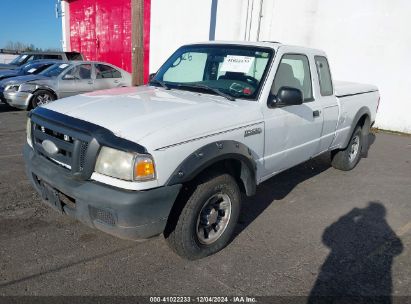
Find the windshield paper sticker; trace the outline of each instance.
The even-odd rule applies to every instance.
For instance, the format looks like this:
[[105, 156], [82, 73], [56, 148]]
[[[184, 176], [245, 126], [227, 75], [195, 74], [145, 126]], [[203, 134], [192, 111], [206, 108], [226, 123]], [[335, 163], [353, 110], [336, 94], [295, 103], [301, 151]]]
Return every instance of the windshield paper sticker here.
[[62, 69], [68, 66], [68, 64], [62, 64], [58, 67]]
[[32, 73], [36, 71], [36, 68], [32, 68], [27, 71], [28, 73]]
[[228, 55], [224, 60], [220, 70], [221, 71], [248, 73], [250, 69], [250, 68], [254, 61], [254, 57], [242, 56], [232, 55]]

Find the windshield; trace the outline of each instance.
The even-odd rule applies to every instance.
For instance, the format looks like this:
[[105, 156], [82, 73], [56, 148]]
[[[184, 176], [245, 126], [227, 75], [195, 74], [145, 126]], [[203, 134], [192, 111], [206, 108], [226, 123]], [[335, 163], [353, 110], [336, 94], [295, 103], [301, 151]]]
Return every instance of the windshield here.
[[20, 65], [27, 61], [28, 60], [26, 60], [29, 55], [27, 54], [22, 54], [18, 56], [10, 62], [10, 64], [15, 65]]
[[52, 65], [54, 64], [52, 63], [35, 63], [31, 64], [25, 64], [20, 70], [21, 73], [25, 75], [34, 74], [38, 74]]
[[[236, 98], [255, 99], [257, 96], [266, 73], [273, 54], [273, 50], [268, 48], [217, 44], [215, 45], [202, 45], [186, 46], [179, 49], [172, 55], [160, 69], [153, 79], [151, 84], [156, 85], [160, 85], [158, 81], [173, 89], [196, 90], [203, 90], [207, 87], [229, 95]], [[215, 91], [208, 90], [207, 93], [216, 94]]]
[[71, 65], [66, 63], [61, 64], [59, 63], [60, 64], [55, 64], [51, 66], [39, 74], [46, 76], [47, 77], [55, 77], [59, 75], [68, 68], [73, 65]]

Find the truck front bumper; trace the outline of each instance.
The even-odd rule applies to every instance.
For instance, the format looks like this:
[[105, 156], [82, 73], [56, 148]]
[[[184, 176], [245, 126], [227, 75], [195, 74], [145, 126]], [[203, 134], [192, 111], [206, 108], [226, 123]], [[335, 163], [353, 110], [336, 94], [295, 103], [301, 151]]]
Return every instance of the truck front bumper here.
[[4, 98], [9, 105], [16, 108], [21, 109], [27, 109], [33, 94], [26, 92], [9, 92], [5, 91], [4, 93], [3, 91]]
[[71, 216], [91, 227], [98, 229], [112, 235], [125, 239], [137, 240], [146, 239], [162, 233], [165, 228], [168, 216], [182, 185], [176, 185], [157, 188], [145, 191], [130, 191], [113, 187], [90, 180], [84, 181], [74, 179], [66, 169], [41, 156], [37, 155], [27, 143], [24, 148], [24, 158], [28, 177], [37, 191], [41, 196], [44, 202], [61, 213]]

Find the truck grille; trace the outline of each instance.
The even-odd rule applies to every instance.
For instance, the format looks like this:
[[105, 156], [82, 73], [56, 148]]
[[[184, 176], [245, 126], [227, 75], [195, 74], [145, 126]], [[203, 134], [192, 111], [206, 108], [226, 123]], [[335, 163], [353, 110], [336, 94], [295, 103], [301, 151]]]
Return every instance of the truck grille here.
[[89, 145], [88, 142], [81, 141], [80, 148], [79, 165], [79, 170], [82, 171], [84, 170], [86, 157], [86, 153]]
[[100, 150], [101, 146], [108, 146], [119, 150], [132, 151], [139, 153], [147, 153], [147, 151], [143, 146], [122, 138], [116, 136], [109, 130], [98, 125], [63, 114], [42, 107], [38, 107], [29, 113], [32, 128], [31, 132], [33, 147], [36, 154], [58, 165], [75, 179], [82, 180], [86, 180], [90, 178], [93, 173], [98, 154]]
[[[72, 165], [72, 161], [74, 148], [74, 138], [62, 133], [53, 130], [45, 127], [38, 124], [33, 124], [33, 142], [37, 151], [44, 156], [53, 160], [67, 168], [71, 169]], [[44, 140], [48, 140], [52, 142], [57, 146], [58, 150], [57, 154], [50, 155], [44, 148], [42, 144]]]
[[[36, 152], [51, 161], [61, 166], [75, 175], [83, 176], [83, 178], [89, 178], [92, 172], [85, 172], [87, 167], [86, 165], [87, 161], [93, 162], [95, 160], [87, 160], [87, 154], [90, 144], [91, 137], [86, 134], [69, 129], [50, 122], [38, 120], [36, 119], [32, 124], [32, 137], [33, 147]], [[51, 153], [45, 149], [44, 141], [51, 141], [57, 149], [57, 152]]]

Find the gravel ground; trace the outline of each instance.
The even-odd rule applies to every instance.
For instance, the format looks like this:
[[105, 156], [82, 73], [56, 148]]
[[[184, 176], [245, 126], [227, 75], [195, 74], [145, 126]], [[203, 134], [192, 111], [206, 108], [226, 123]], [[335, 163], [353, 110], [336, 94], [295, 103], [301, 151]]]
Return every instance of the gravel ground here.
[[341, 172], [330, 167], [327, 154], [287, 171], [260, 185], [256, 196], [245, 201], [235, 238], [226, 248], [214, 256], [192, 262], [181, 259], [169, 250], [163, 238], [159, 237], [140, 243], [121, 240], [90, 228], [66, 216], [61, 216], [43, 204], [25, 177], [21, 152], [25, 137], [25, 111], [10, 110], [0, 103], [0, 295], [209, 295], [249, 295], [304, 296], [315, 294], [388, 295], [411, 295], [411, 137], [380, 133], [372, 136], [372, 145], [367, 159], [363, 159], [353, 171]]

